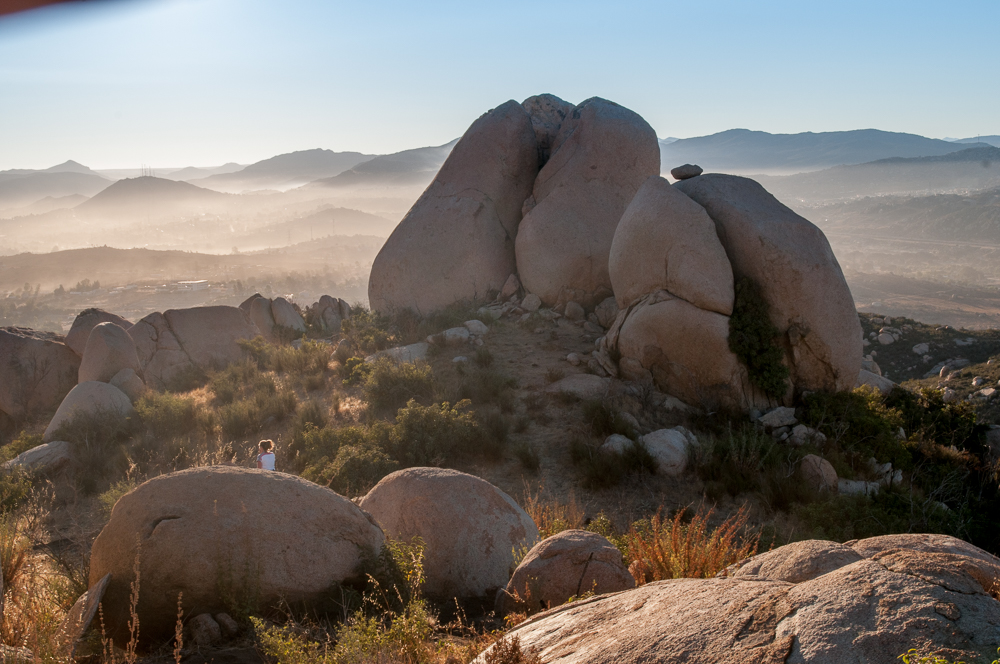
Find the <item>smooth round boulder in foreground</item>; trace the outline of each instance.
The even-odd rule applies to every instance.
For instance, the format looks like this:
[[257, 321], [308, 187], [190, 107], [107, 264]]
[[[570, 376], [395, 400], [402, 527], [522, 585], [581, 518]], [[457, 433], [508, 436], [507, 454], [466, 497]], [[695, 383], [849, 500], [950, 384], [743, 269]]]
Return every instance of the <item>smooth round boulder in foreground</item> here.
[[426, 579], [424, 590], [429, 596], [439, 598], [483, 597], [507, 585], [513, 566], [513, 550], [532, 545], [539, 539], [537, 527], [525, 511], [507, 494], [483, 479], [453, 470], [437, 468], [409, 468], [392, 473], [381, 480], [363, 499], [359, 506], [371, 515], [389, 537], [406, 541], [419, 536], [425, 544], [424, 570]]
[[379, 553], [384, 541], [382, 531], [362, 510], [342, 496], [298, 477], [277, 472], [215, 466], [185, 470], [151, 479], [118, 500], [109, 521], [93, 544], [90, 569], [91, 584], [110, 572], [112, 578], [103, 599], [104, 615], [109, 632], [119, 644], [128, 640], [129, 594], [137, 555], [140, 567], [139, 616], [143, 643], [156, 644], [172, 637], [176, 618], [178, 594], [182, 592], [184, 614], [233, 612], [230, 602], [251, 602], [264, 609], [284, 600], [291, 604], [318, 599], [334, 584], [355, 578], [361, 572], [362, 558]]

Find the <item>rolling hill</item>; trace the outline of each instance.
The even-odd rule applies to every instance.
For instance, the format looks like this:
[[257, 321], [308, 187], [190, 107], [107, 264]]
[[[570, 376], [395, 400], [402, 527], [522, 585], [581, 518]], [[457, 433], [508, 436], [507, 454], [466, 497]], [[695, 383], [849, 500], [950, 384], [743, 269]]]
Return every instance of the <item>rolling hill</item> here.
[[988, 135], [986, 136], [981, 136], [954, 140], [951, 142], [964, 144], [977, 143], [983, 143], [991, 145], [995, 147], [1000, 147], [1000, 135]]
[[837, 132], [778, 134], [742, 129], [734, 129], [708, 136], [676, 140], [667, 144], [660, 142], [662, 172], [666, 173], [672, 168], [685, 163], [697, 164], [707, 171], [735, 173], [739, 174], [762, 173], [776, 175], [814, 171], [840, 165], [859, 164], [892, 157], [907, 158], [943, 155], [965, 149], [971, 146], [909, 134], [890, 132], [871, 129]]
[[45, 171], [0, 172], [0, 217], [16, 216], [25, 213], [17, 208], [25, 208], [45, 198], [59, 198], [73, 195], [92, 196], [108, 187], [112, 182], [92, 172], [62, 171]]
[[334, 176], [370, 159], [374, 156], [355, 152], [335, 152], [323, 149], [313, 149], [279, 155], [247, 166], [238, 171], [213, 175], [209, 177], [189, 180], [193, 184], [221, 192], [238, 193], [243, 191], [268, 189], [285, 190], [299, 186], [315, 180]]
[[180, 214], [214, 211], [227, 205], [232, 199], [231, 195], [221, 193], [187, 183], [148, 176], [119, 180], [73, 209], [76, 214], [89, 217], [108, 216], [164, 217]]
[[778, 198], [788, 204], [816, 204], [871, 196], [890, 195], [923, 195], [948, 192], [966, 192], [1000, 186], [1000, 147], [968, 147], [961, 145], [965, 149], [945, 155], [930, 157], [885, 159], [859, 165], [841, 166], [824, 170], [787, 176], [756, 175], [752, 176]]
[[434, 177], [459, 139], [440, 146], [412, 149], [377, 157], [361, 163], [333, 177], [319, 179], [305, 186], [308, 188], [327, 187], [335, 188], [383, 186], [426, 186]]

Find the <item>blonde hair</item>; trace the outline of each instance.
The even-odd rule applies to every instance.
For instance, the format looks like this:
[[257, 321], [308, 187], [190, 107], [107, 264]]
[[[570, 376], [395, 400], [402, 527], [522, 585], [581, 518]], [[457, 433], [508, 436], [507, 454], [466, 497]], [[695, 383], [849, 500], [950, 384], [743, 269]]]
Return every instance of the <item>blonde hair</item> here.
[[273, 440], [269, 439], [259, 441], [259, 447], [263, 449], [268, 452], [272, 451], [274, 446]]

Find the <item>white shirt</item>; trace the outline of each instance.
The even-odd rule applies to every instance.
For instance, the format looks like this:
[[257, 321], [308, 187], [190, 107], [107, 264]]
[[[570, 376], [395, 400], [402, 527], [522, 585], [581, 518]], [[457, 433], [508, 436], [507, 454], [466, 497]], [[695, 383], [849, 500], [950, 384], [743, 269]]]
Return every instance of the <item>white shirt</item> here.
[[266, 452], [258, 454], [258, 460], [260, 463], [262, 469], [271, 471], [275, 470], [275, 455], [271, 452]]

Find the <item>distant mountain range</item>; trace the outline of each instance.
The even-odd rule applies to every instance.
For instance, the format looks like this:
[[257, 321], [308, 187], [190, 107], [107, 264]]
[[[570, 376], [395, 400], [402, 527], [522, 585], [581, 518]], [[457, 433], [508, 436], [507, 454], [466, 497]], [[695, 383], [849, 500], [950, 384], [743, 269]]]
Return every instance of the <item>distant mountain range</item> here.
[[23, 170], [0, 172], [0, 218], [31, 213], [18, 210], [47, 198], [58, 198], [74, 195], [91, 196], [101, 191], [110, 185], [111, 181], [73, 162], [67, 163], [53, 168], [61, 168], [69, 164], [83, 170], [57, 170], [47, 169], [39, 171]]
[[985, 143], [996, 147], [1000, 147], [1000, 136], [996, 135], [990, 135], [986, 136], [982, 136], [960, 139], [953, 139], [951, 142], [966, 144], [973, 143]]
[[230, 203], [231, 195], [198, 187], [192, 184], [160, 178], [146, 176], [119, 180], [74, 208], [75, 213], [85, 216], [121, 216], [128, 215], [140, 218], [152, 218], [217, 210]]
[[375, 156], [354, 152], [335, 152], [323, 149], [312, 149], [279, 155], [250, 165], [237, 171], [213, 175], [203, 178], [189, 180], [192, 184], [222, 192], [237, 193], [245, 191], [271, 189], [286, 190], [323, 178], [335, 176], [365, 161], [372, 159]]
[[774, 195], [787, 204], [803, 203], [814, 204], [881, 195], [911, 195], [950, 192], [966, 192], [1000, 186], [1000, 147], [971, 147], [959, 143], [961, 150], [949, 154], [931, 157], [885, 159], [858, 165], [836, 167], [825, 170], [786, 176], [756, 175], [752, 176]]
[[742, 129], [734, 129], [707, 136], [677, 140], [666, 144], [661, 139], [661, 171], [667, 173], [670, 169], [686, 163], [697, 164], [707, 171], [743, 174], [757, 173], [776, 174], [788, 174], [814, 171], [835, 166], [857, 164], [894, 157], [910, 158], [942, 155], [971, 147], [967, 145], [910, 134], [881, 131], [872, 129], [838, 132], [778, 134]]
[[442, 146], [413, 149], [387, 155], [378, 156], [363, 162], [333, 177], [320, 179], [305, 186], [308, 188], [330, 187], [335, 188], [346, 187], [427, 185], [434, 177], [458, 141], [456, 139]]

